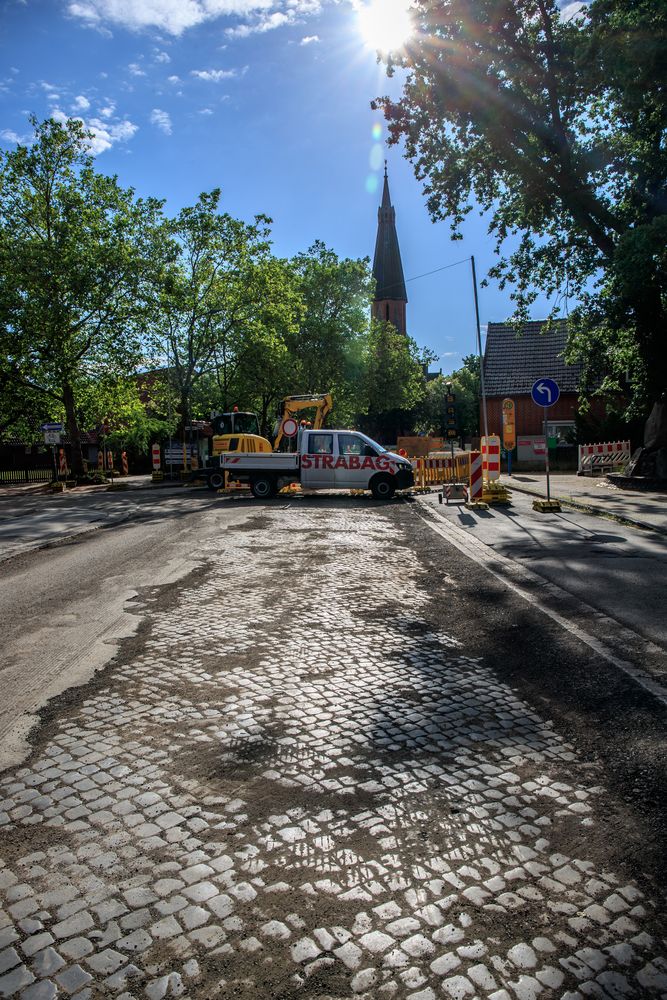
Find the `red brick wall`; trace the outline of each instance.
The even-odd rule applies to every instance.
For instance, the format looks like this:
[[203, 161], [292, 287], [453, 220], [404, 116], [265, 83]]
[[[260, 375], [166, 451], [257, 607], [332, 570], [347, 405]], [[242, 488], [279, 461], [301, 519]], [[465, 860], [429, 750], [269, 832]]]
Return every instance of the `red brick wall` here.
[[395, 300], [381, 300], [372, 302], [372, 316], [382, 321], [387, 321], [391, 323], [399, 333], [406, 333], [406, 302]]
[[[508, 396], [515, 402], [516, 435], [537, 435], [543, 433], [544, 410], [533, 402], [530, 396]], [[578, 396], [573, 393], [561, 394], [557, 403], [549, 408], [548, 416], [550, 421], [574, 421], [577, 410]], [[492, 397], [487, 399], [488, 428], [490, 434], [502, 435], [502, 398]], [[603, 417], [605, 406], [601, 399], [592, 399], [591, 410], [594, 415]], [[480, 402], [480, 425], [483, 434], [483, 416]]]

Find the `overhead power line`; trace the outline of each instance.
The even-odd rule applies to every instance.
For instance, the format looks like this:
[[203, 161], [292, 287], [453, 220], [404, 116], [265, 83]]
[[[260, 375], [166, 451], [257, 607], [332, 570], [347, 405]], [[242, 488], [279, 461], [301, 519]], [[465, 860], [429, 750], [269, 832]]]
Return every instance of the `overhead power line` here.
[[[405, 284], [446, 270], [470, 261], [470, 257], [466, 257], [466, 258], [438, 268], [404, 280]], [[390, 284], [383, 284], [381, 291], [385, 292], [402, 283], [397, 282]]]

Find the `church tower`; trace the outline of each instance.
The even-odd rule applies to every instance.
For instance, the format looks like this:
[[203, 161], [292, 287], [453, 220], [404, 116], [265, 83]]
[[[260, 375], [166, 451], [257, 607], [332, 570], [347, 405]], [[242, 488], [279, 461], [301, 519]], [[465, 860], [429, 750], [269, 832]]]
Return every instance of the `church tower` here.
[[406, 334], [406, 311], [407, 297], [395, 221], [395, 210], [391, 204], [389, 192], [386, 161], [385, 162], [384, 185], [381, 205], [378, 211], [378, 225], [373, 265], [373, 274], [376, 280], [376, 291], [372, 306], [372, 316], [378, 320], [390, 322], [400, 333]]

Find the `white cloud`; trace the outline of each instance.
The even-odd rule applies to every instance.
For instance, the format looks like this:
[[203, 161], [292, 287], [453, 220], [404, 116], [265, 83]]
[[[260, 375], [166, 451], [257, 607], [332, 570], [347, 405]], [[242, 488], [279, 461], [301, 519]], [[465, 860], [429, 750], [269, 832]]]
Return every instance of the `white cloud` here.
[[101, 28], [107, 23], [135, 31], [156, 28], [177, 37], [187, 29], [222, 16], [245, 15], [253, 11], [270, 8], [274, 0], [70, 0], [67, 9], [70, 16], [80, 19], [89, 27]]
[[181, 81], [180, 77], [177, 75], [170, 75], [168, 78], [168, 82], [174, 84], [180, 83]]
[[563, 21], [568, 21], [576, 17], [583, 12], [584, 12], [587, 6], [587, 2], [582, 2], [582, 0], [561, 0], [560, 5], [560, 16]]
[[233, 78], [237, 76], [237, 69], [231, 69], [229, 70], [192, 70], [191, 75], [199, 79], [209, 82], [219, 83], [227, 79]]
[[241, 24], [236, 27], [226, 29], [225, 33], [228, 37], [235, 38], [241, 38], [258, 33], [262, 33], [273, 30], [289, 23], [293, 23], [295, 17], [292, 11], [285, 13], [280, 11], [276, 11], [267, 15], [263, 15], [256, 21], [252, 23]]
[[315, 43], [319, 43], [320, 39], [318, 35], [313, 35], [309, 36], [306, 36], [301, 39], [300, 44], [302, 46], [306, 46]]
[[172, 123], [168, 112], [160, 109], [152, 109], [150, 116], [150, 122], [166, 135], [172, 135]]
[[114, 102], [110, 101], [110, 102], [98, 110], [101, 117], [106, 118], [110, 118], [114, 114], [115, 110], [115, 106]]
[[201, 115], [208, 116], [213, 114], [214, 113], [212, 109], [207, 107], [206, 108], [200, 109], [198, 113]]
[[[89, 146], [93, 155], [97, 155], [109, 149], [116, 143], [128, 142], [138, 130], [138, 126], [128, 120], [121, 120], [114, 123], [97, 118], [85, 119], [78, 117], [85, 129], [92, 134]], [[55, 109], [52, 114], [53, 119], [64, 124], [69, 117], [59, 109]]]
[[22, 136], [10, 129], [3, 129], [0, 133], [0, 139], [16, 144], [25, 144], [29, 136], [26, 135]]
[[90, 102], [84, 95], [79, 95], [74, 99], [73, 106], [74, 111], [86, 111], [90, 109]]
[[132, 63], [128, 65], [128, 69], [131, 75], [138, 77], [146, 76], [145, 72], [138, 63]]
[[158, 51], [155, 55], [155, 61], [159, 63], [167, 64], [171, 62], [171, 58], [167, 52], [163, 51]]

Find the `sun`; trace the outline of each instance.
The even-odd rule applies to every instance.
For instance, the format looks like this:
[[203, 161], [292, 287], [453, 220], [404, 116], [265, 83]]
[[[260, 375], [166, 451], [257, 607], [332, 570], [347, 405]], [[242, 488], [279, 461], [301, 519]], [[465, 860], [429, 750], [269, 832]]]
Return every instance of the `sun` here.
[[357, 12], [361, 33], [367, 45], [384, 53], [397, 52], [402, 48], [412, 33], [413, 29], [412, 20], [407, 8], [407, 0], [369, 0], [369, 2], [359, 6]]

